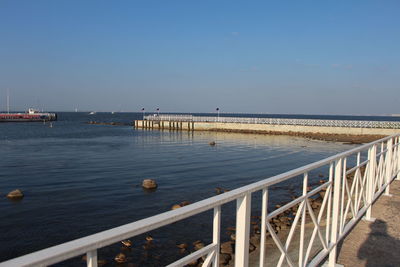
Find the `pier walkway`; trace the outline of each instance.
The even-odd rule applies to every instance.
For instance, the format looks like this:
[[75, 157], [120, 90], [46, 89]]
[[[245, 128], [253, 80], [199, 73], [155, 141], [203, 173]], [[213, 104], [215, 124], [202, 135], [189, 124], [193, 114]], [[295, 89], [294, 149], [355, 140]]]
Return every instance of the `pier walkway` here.
[[337, 262], [345, 266], [400, 266], [400, 181], [397, 180], [392, 183], [391, 190], [392, 197], [384, 196], [378, 199], [372, 207], [372, 213], [376, 220], [372, 222], [361, 220], [339, 246], [338, 250], [339, 256]]

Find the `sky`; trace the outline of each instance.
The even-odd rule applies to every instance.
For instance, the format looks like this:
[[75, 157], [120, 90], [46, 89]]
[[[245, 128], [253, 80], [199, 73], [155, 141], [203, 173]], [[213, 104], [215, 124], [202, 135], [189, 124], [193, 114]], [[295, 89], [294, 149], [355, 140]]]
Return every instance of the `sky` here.
[[136, 112], [144, 108], [150, 112], [160, 108], [160, 112], [215, 112], [217, 106], [221, 112], [248, 113], [382, 115], [400, 113], [400, 1], [344, 1], [228, 1], [162, 0], [125, 1], [25, 0], [0, 0], [0, 109], [6, 110], [7, 91], [9, 87], [11, 110], [20, 110], [35, 107], [49, 111], [114, 111]]

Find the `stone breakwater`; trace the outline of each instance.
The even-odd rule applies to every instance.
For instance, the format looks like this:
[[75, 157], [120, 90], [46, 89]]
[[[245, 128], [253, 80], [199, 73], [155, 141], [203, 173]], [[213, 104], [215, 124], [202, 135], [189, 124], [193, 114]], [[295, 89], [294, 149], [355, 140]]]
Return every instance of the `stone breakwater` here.
[[400, 132], [400, 129], [376, 128], [339, 127], [317, 126], [283, 125], [240, 123], [210, 122], [178, 121], [146, 120], [136, 120], [134, 123], [135, 128], [147, 129], [193, 131], [209, 131], [220, 132], [243, 133], [274, 135], [284, 135], [295, 136], [313, 139], [328, 141], [342, 142], [352, 144], [358, 144], [371, 142], [389, 135], [395, 134]]
[[88, 123], [86, 124], [99, 125], [103, 125], [120, 126], [132, 126], [132, 123], [115, 122], [101, 122], [93, 121], [89, 121], [85, 123]]

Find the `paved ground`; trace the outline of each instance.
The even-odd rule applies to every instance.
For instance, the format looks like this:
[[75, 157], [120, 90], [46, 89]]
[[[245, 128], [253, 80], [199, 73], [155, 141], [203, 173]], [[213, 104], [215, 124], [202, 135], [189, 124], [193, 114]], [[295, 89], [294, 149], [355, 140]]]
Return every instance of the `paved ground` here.
[[390, 191], [392, 198], [382, 195], [373, 206], [372, 211], [372, 216], [376, 218], [375, 222], [360, 221], [345, 239], [338, 251], [339, 252], [338, 263], [347, 267], [360, 266], [400, 266], [400, 181], [395, 180], [391, 185]]
[[[374, 223], [360, 220], [344, 240], [338, 247], [338, 258], [337, 262], [347, 267], [369, 266], [382, 266], [386, 267], [393, 266], [400, 267], [400, 181], [395, 180], [390, 187], [391, 198], [382, 194], [373, 205], [372, 214], [376, 219]], [[268, 255], [266, 265], [264, 266], [275, 266], [279, 257], [281, 254], [274, 243], [271, 239], [267, 239], [267, 251]], [[297, 264], [298, 254], [299, 231], [296, 231], [293, 242], [292, 249], [289, 253], [293, 261]], [[250, 256], [249, 266], [259, 266], [259, 249], [257, 248]], [[314, 225], [310, 222], [306, 227], [305, 236], [308, 241]], [[286, 260], [283, 265], [287, 267]], [[317, 250], [322, 248], [320, 245]], [[286, 241], [286, 238], [281, 239]]]

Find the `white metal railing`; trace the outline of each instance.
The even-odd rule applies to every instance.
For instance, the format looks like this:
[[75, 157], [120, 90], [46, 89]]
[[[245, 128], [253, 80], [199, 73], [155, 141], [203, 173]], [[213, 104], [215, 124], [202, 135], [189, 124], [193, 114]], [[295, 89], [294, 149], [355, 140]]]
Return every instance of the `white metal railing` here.
[[182, 121], [205, 122], [235, 123], [260, 124], [283, 125], [313, 126], [338, 127], [365, 128], [377, 128], [400, 129], [400, 121], [371, 121], [349, 120], [327, 120], [305, 119], [297, 119], [275, 118], [252, 118], [236, 117], [204, 116], [180, 115], [167, 115], [163, 114], [161, 115], [151, 115], [143, 117], [147, 120], [158, 121]]
[[[261, 191], [262, 195], [260, 259], [259, 265], [263, 267], [268, 255], [264, 249], [268, 231], [281, 254], [277, 266], [281, 266], [285, 263], [290, 266], [315, 266], [329, 256], [329, 266], [334, 266], [336, 260], [337, 244], [352, 228], [357, 221], [365, 215], [366, 220], [371, 219], [372, 203], [383, 193], [388, 196], [390, 184], [395, 178], [399, 179], [400, 163], [400, 135], [394, 135], [353, 149], [319, 161], [201, 201], [180, 208], [79, 239], [33, 253], [1, 263], [0, 266], [45, 266], [66, 260], [87, 253], [87, 266], [97, 266], [97, 250], [101, 248], [123, 240], [213, 209], [213, 238], [212, 243], [197, 251], [169, 265], [170, 266], [183, 266], [201, 257], [205, 258], [203, 266], [219, 266], [219, 262], [221, 223], [221, 206], [232, 201], [236, 201], [236, 223], [235, 266], [248, 266], [249, 252], [249, 241], [250, 215], [252, 194]], [[270, 200], [268, 192], [271, 186], [299, 177], [303, 178], [302, 195], [271, 212], [266, 209]], [[272, 219], [295, 206], [299, 206], [285, 241], [281, 241], [276, 234], [271, 223]], [[329, 179], [315, 188], [309, 189], [309, 173], [323, 167], [327, 168]], [[288, 252], [289, 247], [296, 231], [300, 231], [300, 245], [297, 253], [298, 257], [297, 263]], [[319, 212], [311, 207], [310, 199], [322, 190], [326, 190]], [[310, 239], [304, 238], [306, 215], [310, 217], [313, 224], [313, 231]], [[323, 246], [315, 255], [310, 252], [317, 238]]]

